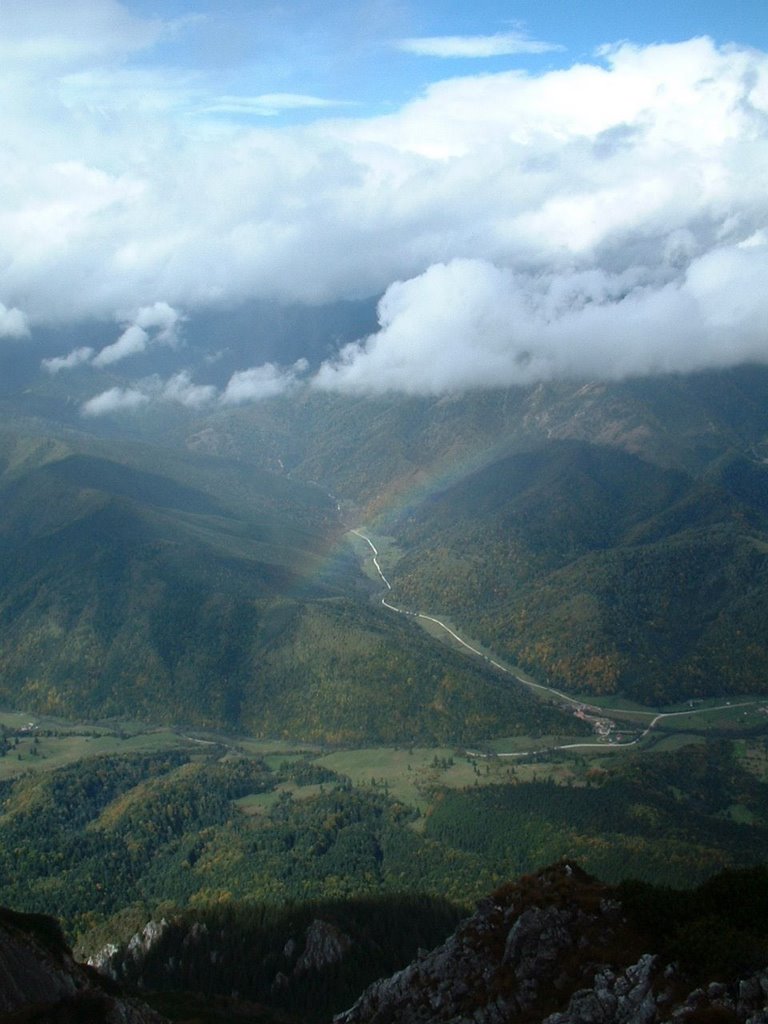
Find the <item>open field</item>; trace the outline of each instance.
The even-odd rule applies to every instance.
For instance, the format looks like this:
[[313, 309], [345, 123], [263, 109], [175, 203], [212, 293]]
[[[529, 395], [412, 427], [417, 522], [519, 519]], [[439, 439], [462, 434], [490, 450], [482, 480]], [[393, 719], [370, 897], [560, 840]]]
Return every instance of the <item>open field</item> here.
[[[649, 753], [676, 750], [688, 744], [707, 742], [703, 733], [745, 735], [738, 748], [745, 765], [758, 779], [768, 781], [768, 755], [765, 742], [748, 738], [763, 726], [768, 731], [766, 704], [753, 697], [728, 701], [711, 701], [650, 712], [624, 701], [619, 721], [647, 724], [655, 713], [672, 715], [658, 723], [644, 744], [622, 748], [619, 744], [597, 743], [593, 747], [557, 750], [564, 745], [580, 742], [582, 738], [563, 735], [499, 738], [483, 743], [476, 754], [446, 747], [376, 747], [327, 751], [313, 744], [186, 731], [136, 722], [76, 723], [14, 711], [0, 712], [0, 729], [4, 730], [6, 751], [0, 759], [0, 782], [31, 771], [50, 770], [100, 755], [156, 752], [179, 749], [201, 753], [218, 748], [222, 757], [262, 758], [273, 771], [303, 757], [349, 778], [355, 786], [376, 788], [425, 814], [432, 805], [436, 788], [460, 789], [506, 782], [545, 781], [580, 786], [593, 766], [613, 764], [626, 753], [650, 747]], [[265, 813], [287, 792], [295, 799], [309, 798], [318, 788], [284, 783], [269, 793], [244, 796], [237, 804], [243, 813], [256, 816]], [[604, 699], [605, 714], [621, 704]], [[518, 753], [520, 758], [493, 755]], [[535, 750], [535, 756], [523, 756]]]
[[31, 770], [52, 770], [87, 758], [108, 754], [151, 753], [173, 749], [188, 749], [193, 741], [168, 729], [147, 728], [144, 732], [124, 733], [96, 726], [54, 724], [51, 720], [39, 720], [26, 715], [22, 724], [16, 725], [19, 715], [1, 714], [0, 723], [12, 732], [9, 738], [10, 747], [0, 759], [0, 780], [10, 779]]
[[340, 751], [316, 759], [319, 765], [349, 777], [355, 786], [377, 786], [386, 790], [393, 798], [424, 811], [429, 805], [428, 791], [438, 784], [460, 787], [472, 784], [475, 775], [470, 761], [448, 748], [381, 748]]
[[[508, 753], [517, 753], [521, 754], [533, 750], [538, 752], [550, 750], [554, 753], [557, 747], [571, 743], [591, 742], [590, 737], [562, 734], [556, 735], [545, 735], [533, 738], [521, 736], [502, 737], [487, 741], [482, 744], [482, 751], [499, 754]], [[590, 753], [589, 749], [585, 751], [586, 755]]]
[[230, 756], [264, 757], [271, 767], [278, 767], [283, 763], [319, 750], [316, 746], [279, 740], [268, 741], [206, 733], [202, 734], [132, 721], [96, 724], [76, 723], [26, 712], [2, 711], [0, 715], [0, 729], [5, 733], [8, 749], [0, 758], [0, 781], [13, 778], [30, 771], [55, 769], [88, 758], [105, 755], [158, 752], [179, 749], [203, 751], [208, 747], [225, 747]]
[[336, 752], [317, 759], [317, 763], [349, 777], [355, 786], [376, 786], [386, 790], [390, 796], [424, 812], [432, 805], [435, 788], [461, 789], [517, 781], [544, 780], [551, 777], [555, 782], [575, 781], [574, 759], [561, 760], [554, 763], [518, 764], [494, 758], [480, 759], [446, 748], [371, 748], [371, 749]]
[[309, 799], [315, 796], [324, 790], [323, 784], [313, 784], [301, 786], [290, 782], [281, 784], [274, 789], [264, 793], [252, 794], [236, 799], [234, 802], [240, 811], [250, 817], [256, 817], [266, 814], [277, 803], [287, 795], [296, 800]]
[[615, 717], [640, 722], [648, 720], [659, 714], [681, 716], [677, 719], [681, 728], [694, 722], [706, 722], [708, 726], [717, 721], [729, 722], [746, 714], [759, 714], [761, 706], [764, 709], [762, 713], [768, 723], [768, 694], [746, 694], [720, 698], [698, 699], [661, 707], [644, 706], [624, 698], [613, 696], [590, 697], [584, 701]]

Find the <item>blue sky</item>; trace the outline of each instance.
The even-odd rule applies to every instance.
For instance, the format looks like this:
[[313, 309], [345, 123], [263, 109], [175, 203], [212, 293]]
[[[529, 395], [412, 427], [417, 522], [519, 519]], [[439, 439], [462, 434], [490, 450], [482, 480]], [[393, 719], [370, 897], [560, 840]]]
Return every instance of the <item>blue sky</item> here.
[[[579, 5], [567, 0], [467, 3], [460, 2], [412, 3], [383, 0], [337, 3], [310, 2], [262, 3], [234, 0], [230, 3], [144, 0], [126, 5], [141, 17], [180, 21], [178, 32], [139, 58], [149, 64], [159, 63], [202, 73], [210, 86], [216, 85], [233, 94], [254, 95], [287, 92], [356, 104], [355, 114], [367, 115], [395, 107], [419, 92], [429, 82], [476, 71], [495, 72], [515, 67], [533, 74], [593, 59], [599, 46], [627, 40], [640, 45], [680, 41], [707, 34], [717, 42], [768, 48], [768, 13], [762, 0], [691, 0], [687, 2], [621, 4], [612, 0], [597, 0]], [[512, 34], [552, 46], [539, 53], [516, 53], [487, 58], [438, 58], [399, 51], [397, 41], [414, 38], [503, 36]], [[294, 121], [317, 116], [318, 109], [281, 110], [281, 118]]]
[[[414, 4], [399, 0], [281, 3], [71, 0], [63, 19], [59, 0], [0, 0], [0, 129], [5, 145], [0, 171], [0, 345], [34, 346], [39, 328], [97, 320], [110, 325], [101, 341], [57, 353], [43, 364], [50, 374], [76, 374], [94, 390], [85, 414], [137, 413], [149, 403], [166, 401], [202, 407], [251, 401], [302, 386], [367, 393], [395, 390], [429, 394], [561, 378], [598, 379], [724, 366], [768, 358], [768, 36], [763, 2], [638, 5], [552, 3]], [[223, 390], [212, 389], [184, 346], [185, 325], [201, 313], [258, 299], [305, 304], [377, 298], [379, 330], [342, 350], [317, 372], [304, 363], [244, 364]], [[133, 377], [136, 355], [162, 354], [156, 375]], [[105, 372], [121, 382], [102, 391]]]

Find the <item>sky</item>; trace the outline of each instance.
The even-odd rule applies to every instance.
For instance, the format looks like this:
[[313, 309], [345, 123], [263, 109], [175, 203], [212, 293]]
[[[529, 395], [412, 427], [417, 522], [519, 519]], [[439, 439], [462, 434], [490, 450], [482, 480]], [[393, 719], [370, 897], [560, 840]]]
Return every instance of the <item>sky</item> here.
[[[613, 2], [423, 2], [372, 0], [285, 3], [200, 0], [71, 0], [65, 9], [50, 0], [0, 0], [0, 346], [26, 353], [51, 326], [103, 321], [103, 339], [41, 356], [43, 370], [62, 379], [90, 374], [93, 394], [81, 407], [85, 417], [137, 411], [159, 401], [201, 408], [241, 404], [304, 387], [363, 394], [435, 394], [559, 379], [611, 379], [768, 361], [768, 23], [759, 0], [620, 5]], [[184, 341], [194, 318], [256, 299], [308, 304], [377, 298], [379, 330], [345, 346], [318, 368], [312, 360], [243, 364], [221, 388], [205, 382]], [[132, 361], [155, 353], [166, 374], [132, 376]], [[104, 370], [121, 379], [105, 390]]]

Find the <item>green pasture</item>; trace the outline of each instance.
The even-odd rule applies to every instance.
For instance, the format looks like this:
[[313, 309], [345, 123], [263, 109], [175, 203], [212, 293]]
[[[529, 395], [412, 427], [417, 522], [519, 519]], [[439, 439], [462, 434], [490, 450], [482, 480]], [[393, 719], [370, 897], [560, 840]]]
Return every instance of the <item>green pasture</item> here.
[[681, 716], [670, 720], [681, 724], [681, 728], [690, 726], [694, 723], [706, 722], [709, 728], [713, 722], [731, 722], [745, 713], [749, 716], [761, 714], [768, 725], [768, 696], [761, 694], [745, 694], [724, 699], [720, 698], [698, 699], [660, 707], [648, 707], [616, 696], [585, 697], [585, 703], [600, 709], [609, 717], [618, 717], [620, 713], [628, 719], [647, 722], [659, 714]]
[[141, 734], [121, 736], [112, 732], [99, 732], [95, 728], [87, 735], [80, 732], [60, 732], [56, 735], [48, 735], [45, 728], [41, 728], [37, 732], [16, 737], [16, 745], [0, 758], [0, 780], [9, 779], [30, 771], [51, 770], [71, 764], [87, 758], [110, 754], [152, 753], [173, 749], [190, 747], [190, 741], [169, 730], [154, 730]]
[[229, 755], [263, 758], [270, 768], [278, 768], [288, 762], [321, 751], [317, 745], [297, 743], [280, 739], [266, 740], [155, 726], [135, 721], [99, 723], [76, 723], [52, 717], [17, 711], [0, 711], [0, 728], [6, 730], [12, 747], [0, 758], [0, 781], [31, 771], [55, 769], [89, 757], [104, 755], [159, 752], [176, 749], [198, 750], [203, 754], [206, 748], [220, 746], [227, 749]]
[[[572, 743], [593, 743], [592, 737], [580, 735], [569, 736], [565, 734], [549, 734], [537, 737], [523, 736], [513, 736], [496, 738], [482, 743], [481, 747], [482, 751], [488, 751], [494, 754], [514, 754], [523, 756], [527, 753], [552, 751], [554, 754], [555, 748]], [[587, 755], [591, 752], [591, 748], [586, 748], [583, 753]], [[579, 749], [577, 753], [582, 753]]]
[[301, 786], [294, 783], [284, 783], [265, 793], [250, 794], [235, 800], [234, 804], [240, 811], [250, 817], [258, 817], [266, 814], [282, 799], [287, 795], [296, 800], [308, 799], [321, 793], [324, 789], [323, 784], [312, 784]]
[[333, 771], [348, 776], [355, 786], [379, 787], [386, 790], [392, 797], [410, 806], [425, 810], [430, 804], [429, 792], [437, 785], [460, 787], [471, 785], [476, 776], [469, 760], [448, 748], [380, 748], [340, 751], [318, 758], [316, 763]]

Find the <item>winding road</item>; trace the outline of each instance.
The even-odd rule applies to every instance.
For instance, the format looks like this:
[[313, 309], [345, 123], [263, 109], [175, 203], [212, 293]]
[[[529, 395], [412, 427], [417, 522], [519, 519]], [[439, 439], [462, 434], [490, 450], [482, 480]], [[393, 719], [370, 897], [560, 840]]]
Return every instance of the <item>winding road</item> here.
[[[372, 563], [388, 592], [380, 600], [384, 607], [399, 614], [434, 623], [470, 652], [479, 657], [501, 672], [511, 677], [528, 688], [548, 693], [573, 706], [586, 720], [595, 720], [613, 714], [620, 718], [626, 713], [620, 708], [600, 708], [568, 695], [554, 688], [524, 678], [497, 661], [490, 658], [465, 640], [444, 622], [433, 616], [400, 608], [387, 601], [387, 595], [393, 588], [384, 573], [378, 560], [379, 552], [370, 538], [359, 529], [351, 529], [352, 533], [367, 543], [372, 553]], [[634, 716], [649, 716], [651, 720], [643, 731], [633, 739], [625, 741], [581, 742], [562, 744], [536, 750], [499, 753], [495, 755], [504, 758], [522, 757], [557, 750], [591, 749], [614, 750], [636, 746], [649, 734], [660, 721], [670, 718], [694, 715], [729, 709], [752, 707], [765, 704], [765, 700], [753, 700], [736, 703], [727, 702], [719, 706], [673, 712], [633, 711]], [[466, 751], [474, 756], [485, 757], [489, 755], [479, 751]]]

